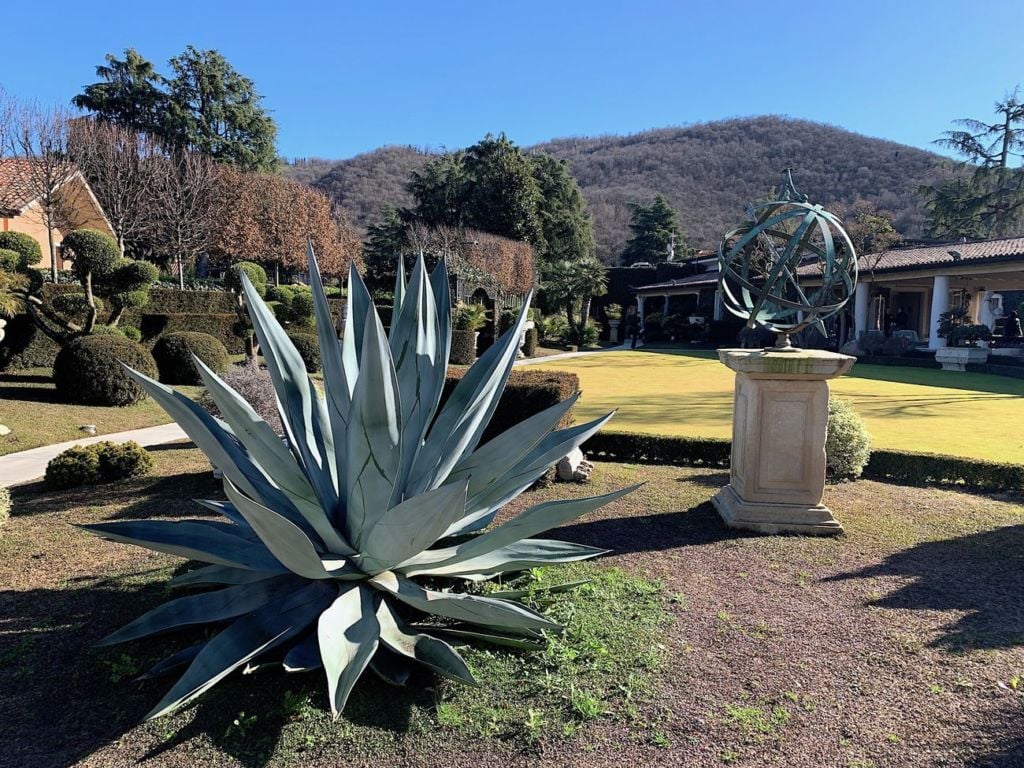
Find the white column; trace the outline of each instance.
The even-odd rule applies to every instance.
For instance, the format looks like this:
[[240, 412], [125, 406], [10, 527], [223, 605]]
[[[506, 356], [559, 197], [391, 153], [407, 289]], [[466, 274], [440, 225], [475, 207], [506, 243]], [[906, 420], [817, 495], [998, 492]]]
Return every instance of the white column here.
[[949, 310], [949, 277], [942, 275], [938, 275], [934, 277], [931, 303], [928, 348], [934, 350], [946, 346], [946, 341], [938, 337], [939, 316]]
[[643, 327], [642, 326], [644, 321], [644, 296], [637, 294], [637, 313], [639, 326]]
[[855, 294], [854, 317], [854, 340], [859, 340], [862, 334], [866, 331], [868, 326], [869, 304], [870, 285], [864, 282], [860, 282], [856, 285]]
[[716, 289], [714, 296], [714, 301], [713, 318], [715, 321], [719, 321], [723, 320], [724, 312], [724, 308], [721, 291]]
[[669, 306], [670, 298], [667, 293], [664, 297], [663, 307], [662, 314], [666, 317], [669, 313]]

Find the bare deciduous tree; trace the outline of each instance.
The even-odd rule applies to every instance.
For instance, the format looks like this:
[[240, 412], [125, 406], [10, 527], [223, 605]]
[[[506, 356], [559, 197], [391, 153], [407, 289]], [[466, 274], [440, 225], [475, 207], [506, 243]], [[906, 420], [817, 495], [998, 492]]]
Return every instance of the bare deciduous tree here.
[[153, 205], [152, 216], [157, 229], [156, 238], [161, 248], [174, 263], [178, 273], [179, 288], [184, 289], [184, 272], [187, 264], [191, 264], [199, 255], [209, 250], [214, 240], [216, 222], [221, 214], [217, 192], [218, 170], [214, 161], [207, 156], [184, 150], [173, 150], [162, 156], [154, 159]]
[[162, 151], [159, 142], [149, 135], [124, 127], [87, 118], [72, 120], [70, 135], [71, 154], [88, 180], [113, 229], [121, 254], [125, 255], [127, 245], [148, 236], [153, 226], [152, 209], [156, 172]]
[[52, 280], [57, 281], [56, 241], [55, 232], [73, 225], [71, 208], [61, 190], [77, 169], [69, 151], [69, 131], [70, 113], [62, 107], [45, 108], [35, 103], [27, 103], [13, 109], [14, 114], [6, 131], [5, 142], [9, 150], [17, 160], [15, 174], [19, 190], [36, 204], [40, 221], [47, 231]]

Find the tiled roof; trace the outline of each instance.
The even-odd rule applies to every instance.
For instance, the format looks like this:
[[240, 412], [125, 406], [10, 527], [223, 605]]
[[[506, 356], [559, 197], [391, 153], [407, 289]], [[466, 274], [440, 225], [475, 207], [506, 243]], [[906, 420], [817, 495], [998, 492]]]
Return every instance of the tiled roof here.
[[[1024, 260], [1024, 237], [1013, 237], [967, 243], [957, 242], [900, 248], [859, 256], [858, 261], [860, 272], [896, 272], [959, 265], [965, 262], [976, 263], [1017, 259]], [[716, 266], [705, 273], [669, 281], [637, 287], [637, 290], [661, 290], [687, 286], [702, 286], [717, 283], [718, 271]], [[814, 262], [800, 267], [799, 274], [806, 276], [820, 275], [820, 267]]]
[[15, 211], [20, 211], [37, 197], [32, 191], [32, 185], [28, 180], [30, 172], [29, 160], [14, 158], [0, 159], [0, 209], [7, 209]]

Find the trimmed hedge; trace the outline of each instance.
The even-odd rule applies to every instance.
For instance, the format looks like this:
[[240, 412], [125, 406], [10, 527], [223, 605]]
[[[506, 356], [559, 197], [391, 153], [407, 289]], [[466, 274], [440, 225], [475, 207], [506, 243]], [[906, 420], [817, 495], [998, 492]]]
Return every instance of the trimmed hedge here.
[[167, 333], [159, 338], [153, 348], [152, 353], [157, 365], [160, 381], [169, 384], [202, 384], [202, 377], [192, 359], [193, 354], [218, 375], [222, 374], [226, 371], [230, 361], [226, 348], [215, 336], [199, 332], [188, 331]]
[[583, 447], [587, 455], [609, 461], [695, 466], [728, 467], [730, 462], [731, 440], [718, 438], [696, 438], [674, 437], [610, 431], [601, 431], [590, 438]]
[[[521, 422], [525, 419], [570, 397], [579, 391], [579, 380], [576, 374], [565, 372], [543, 371], [530, 371], [514, 369], [511, 373], [506, 387], [493, 416], [481, 440], [485, 442]], [[467, 371], [460, 369], [449, 368], [441, 400], [443, 405]], [[571, 409], [557, 426], [564, 427], [572, 423]]]
[[154, 359], [147, 349], [121, 335], [91, 335], [74, 339], [62, 347], [54, 362], [53, 377], [57, 392], [65, 402], [105, 406], [120, 406], [129, 405], [145, 398], [146, 394], [131, 378], [120, 363], [124, 363], [151, 377], [156, 377], [157, 371]]
[[73, 446], [50, 460], [46, 468], [44, 481], [49, 488], [62, 489], [101, 482], [108, 482], [148, 474], [154, 462], [148, 452], [136, 442], [114, 443], [107, 440], [85, 446]]
[[872, 451], [862, 477], [912, 484], [944, 484], [963, 485], [969, 488], [991, 490], [1024, 490], [1024, 465], [988, 461], [935, 454], [921, 454], [884, 450]]
[[[932, 484], [961, 486], [979, 490], [1024, 490], [1024, 465], [1004, 463], [941, 455], [885, 450], [873, 450], [862, 474], [862, 478], [916, 485]], [[731, 441], [720, 438], [689, 438], [602, 431], [590, 438], [582, 447], [588, 456], [608, 461], [728, 468], [730, 461]]]
[[161, 314], [178, 314], [182, 313], [203, 314], [234, 313], [236, 305], [236, 297], [229, 291], [195, 291], [158, 288], [153, 288], [149, 294], [150, 298], [147, 307], [147, 313]]
[[58, 344], [37, 328], [30, 317], [25, 314], [19, 314], [9, 319], [5, 331], [5, 338], [0, 344], [0, 370], [10, 370], [41, 367], [52, 367], [60, 348]]
[[452, 329], [450, 361], [452, 365], [471, 365], [476, 358], [476, 331], [456, 330]]
[[536, 327], [527, 330], [525, 336], [525, 342], [523, 348], [524, 357], [531, 358], [535, 356], [538, 343], [538, 331]]
[[308, 373], [315, 373], [320, 370], [322, 362], [319, 346], [318, 337], [309, 333], [289, 333], [289, 337], [302, 359]]
[[242, 354], [245, 350], [245, 345], [237, 315], [233, 313], [176, 313], [164, 314], [148, 313], [142, 316], [140, 328], [144, 342], [152, 343], [160, 336], [171, 332], [191, 331], [209, 334], [222, 342], [230, 354]]

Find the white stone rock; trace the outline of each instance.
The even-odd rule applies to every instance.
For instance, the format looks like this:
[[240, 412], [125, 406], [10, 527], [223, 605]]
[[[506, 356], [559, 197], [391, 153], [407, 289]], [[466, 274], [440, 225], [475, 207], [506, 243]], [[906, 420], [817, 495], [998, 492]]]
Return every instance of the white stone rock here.
[[6, 425], [0, 424], [0, 436], [5, 436], [11, 433], [12, 430]]
[[570, 482], [587, 482], [593, 470], [593, 464], [586, 460], [581, 449], [576, 448], [556, 464], [556, 477], [560, 480]]

